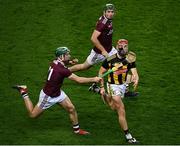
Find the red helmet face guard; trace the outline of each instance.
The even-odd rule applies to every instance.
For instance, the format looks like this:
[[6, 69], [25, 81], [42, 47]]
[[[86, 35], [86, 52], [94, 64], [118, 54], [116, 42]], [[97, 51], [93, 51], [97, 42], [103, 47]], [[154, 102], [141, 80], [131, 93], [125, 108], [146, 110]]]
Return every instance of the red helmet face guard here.
[[118, 39], [117, 46], [118, 54], [121, 56], [125, 56], [128, 52], [128, 41], [125, 39], [120, 39], [119, 41]]

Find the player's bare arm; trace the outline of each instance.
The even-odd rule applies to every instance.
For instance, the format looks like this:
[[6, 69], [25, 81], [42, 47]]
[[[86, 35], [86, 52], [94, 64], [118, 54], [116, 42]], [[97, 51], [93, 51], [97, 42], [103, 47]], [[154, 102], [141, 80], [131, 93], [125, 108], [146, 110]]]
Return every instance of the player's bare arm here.
[[134, 89], [135, 91], [138, 85], [139, 80], [139, 76], [136, 68], [132, 68], [131, 70], [132, 74], [132, 79], [131, 79], [134, 84]]
[[94, 77], [88, 78], [84, 77], [80, 77], [74, 74], [71, 74], [68, 78], [71, 80], [76, 81], [78, 83], [86, 83], [93, 82], [91, 83], [96, 82], [97, 83], [98, 82], [103, 78], [99, 77]]
[[[104, 95], [105, 91], [104, 86], [104, 79], [102, 77], [102, 80], [100, 82], [100, 94], [103, 95]], [[108, 70], [106, 69], [105, 68], [101, 66], [101, 67], [99, 71], [99, 76], [101, 76]]]
[[91, 40], [94, 45], [100, 50], [103, 56], [108, 57], [108, 53], [105, 49], [101, 44], [98, 39], [98, 36], [102, 33], [96, 30], [94, 30], [93, 34], [92, 32]]

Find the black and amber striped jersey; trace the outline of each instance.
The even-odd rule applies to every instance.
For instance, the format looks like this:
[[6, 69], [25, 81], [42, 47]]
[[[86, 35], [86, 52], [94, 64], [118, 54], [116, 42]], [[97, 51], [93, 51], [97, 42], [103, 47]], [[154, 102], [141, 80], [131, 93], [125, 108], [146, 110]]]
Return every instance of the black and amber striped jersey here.
[[[119, 85], [125, 83], [127, 75], [127, 74], [131, 68], [136, 68], [136, 66], [135, 62], [131, 63], [130, 63], [126, 65], [124, 65], [117, 70], [118, 71], [113, 72], [108, 75], [108, 83], [112, 84], [116, 84]], [[119, 59], [121, 58], [118, 58], [117, 54], [114, 55], [110, 57], [111, 58], [105, 60], [102, 64], [102, 67], [106, 69], [107, 71], [111, 69], [116, 65], [114, 64], [120, 63], [126, 58]]]

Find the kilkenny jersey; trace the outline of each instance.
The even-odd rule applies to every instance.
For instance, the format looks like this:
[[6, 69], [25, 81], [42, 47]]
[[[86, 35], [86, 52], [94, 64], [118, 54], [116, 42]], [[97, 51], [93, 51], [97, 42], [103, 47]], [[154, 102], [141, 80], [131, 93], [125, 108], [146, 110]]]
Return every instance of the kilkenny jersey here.
[[[135, 62], [131, 63], [130, 63], [126, 65], [124, 65], [117, 70], [118, 71], [113, 72], [108, 75], [108, 83], [113, 84], [115, 84], [119, 85], [125, 83], [128, 71], [132, 68], [135, 68], [136, 66]], [[114, 55], [109, 58], [111, 59], [107, 59], [102, 63], [102, 67], [108, 70], [112, 69], [114, 66], [115, 68], [115, 64], [120, 63], [126, 58], [119, 59], [117, 56], [117, 54]]]

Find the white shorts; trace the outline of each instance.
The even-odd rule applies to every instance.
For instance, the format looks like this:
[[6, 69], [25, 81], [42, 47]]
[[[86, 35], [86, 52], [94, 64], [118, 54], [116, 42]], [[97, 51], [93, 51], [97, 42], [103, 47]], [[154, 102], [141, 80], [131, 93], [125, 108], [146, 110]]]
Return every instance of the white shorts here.
[[38, 104], [37, 103], [38, 107], [40, 107], [42, 109], [46, 109], [57, 103], [61, 102], [68, 96], [64, 93], [65, 92], [61, 90], [61, 94], [59, 96], [55, 97], [53, 97], [53, 98], [47, 95], [43, 92], [43, 90], [40, 91], [40, 92]]
[[126, 84], [117, 85], [115, 84], [111, 84], [107, 83], [107, 89], [108, 93], [112, 96], [121, 96], [119, 97], [124, 98], [124, 96], [126, 89]]
[[[88, 64], [92, 65], [96, 64], [100, 62], [103, 62], [105, 59], [106, 58], [102, 55], [97, 53], [92, 49], [90, 54], [87, 58], [86, 60], [88, 63]], [[111, 56], [117, 53], [117, 51], [113, 46], [112, 49], [109, 53], [108, 52], [109, 56]]]

